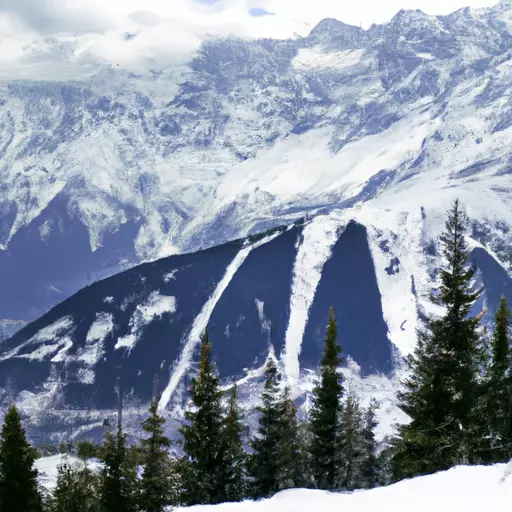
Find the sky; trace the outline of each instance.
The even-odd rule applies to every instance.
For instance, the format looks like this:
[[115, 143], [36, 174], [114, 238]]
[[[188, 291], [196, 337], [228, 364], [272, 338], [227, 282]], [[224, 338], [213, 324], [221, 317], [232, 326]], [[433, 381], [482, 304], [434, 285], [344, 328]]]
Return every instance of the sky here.
[[40, 52], [42, 41], [52, 38], [76, 41], [76, 56], [92, 52], [111, 62], [130, 67], [140, 66], [142, 62], [162, 65], [171, 64], [190, 57], [197, 50], [204, 39], [212, 36], [267, 37], [286, 38], [306, 34], [322, 19], [328, 17], [336, 18], [347, 23], [367, 28], [373, 23], [384, 23], [401, 9], [420, 9], [430, 14], [446, 14], [459, 8], [469, 6], [477, 8], [494, 5], [497, 0], [360, 0], [347, 2], [343, 0], [0, 0], [0, 65], [19, 63], [37, 44]]

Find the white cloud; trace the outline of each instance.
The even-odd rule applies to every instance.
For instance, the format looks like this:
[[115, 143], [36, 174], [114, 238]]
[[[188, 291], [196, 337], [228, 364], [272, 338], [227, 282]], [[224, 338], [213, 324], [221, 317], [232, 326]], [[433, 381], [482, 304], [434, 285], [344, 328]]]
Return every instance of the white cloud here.
[[[76, 62], [90, 53], [110, 63], [127, 67], [144, 68], [176, 64], [190, 57], [207, 37], [233, 35], [247, 38], [266, 37], [283, 38], [307, 34], [315, 24], [325, 17], [332, 17], [348, 23], [367, 27], [372, 23], [386, 22], [401, 8], [413, 9], [418, 8], [430, 14], [444, 14], [469, 4], [474, 7], [492, 6], [494, 0], [360, 0], [356, 2], [345, 2], [341, 0], [182, 0], [0, 0], [0, 66], [11, 66], [24, 64], [25, 68], [41, 57], [42, 48], [49, 45], [43, 39], [52, 36], [64, 38], [73, 50]], [[259, 17], [250, 16], [249, 11], [256, 8], [266, 10], [276, 15]], [[133, 36], [127, 40], [127, 32]]]
[[253, 7], [260, 7], [277, 14], [277, 16], [313, 25], [324, 18], [331, 17], [352, 25], [361, 25], [366, 28], [373, 23], [382, 23], [387, 21], [401, 9], [419, 9], [429, 14], [447, 14], [460, 8], [470, 6], [475, 8], [493, 6], [498, 0], [359, 0], [355, 2], [346, 2], [339, 0], [247, 0], [247, 4]]

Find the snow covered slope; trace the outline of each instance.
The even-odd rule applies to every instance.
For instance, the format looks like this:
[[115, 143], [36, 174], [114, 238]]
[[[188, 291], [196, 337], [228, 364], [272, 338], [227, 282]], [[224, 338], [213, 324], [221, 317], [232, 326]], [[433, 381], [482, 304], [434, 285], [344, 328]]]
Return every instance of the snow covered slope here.
[[[316, 369], [321, 357], [329, 306], [335, 309], [340, 340], [347, 360], [347, 386], [367, 401], [375, 397], [379, 405], [379, 438], [390, 432], [394, 422], [404, 419], [394, 405], [400, 359], [414, 348], [420, 317], [437, 309], [430, 300], [441, 260], [437, 239], [445, 217], [437, 209], [412, 208], [409, 214], [366, 206], [362, 208], [337, 209], [294, 224], [195, 253], [178, 255], [147, 263], [88, 286], [0, 344], [0, 407], [14, 398], [29, 423], [34, 440], [101, 435], [104, 417], [116, 413], [119, 388], [124, 398], [124, 417], [128, 431], [134, 432], [154, 392], [160, 396], [160, 409], [168, 416], [170, 433], [181, 419], [188, 397], [188, 385], [197, 368], [200, 334], [208, 325], [216, 364], [224, 385], [238, 380], [244, 406], [250, 415], [259, 396], [262, 369], [268, 357], [276, 357], [300, 406], [306, 411]], [[492, 248], [494, 239], [478, 224], [472, 223], [471, 257], [478, 267], [478, 279], [485, 289], [474, 313], [484, 310], [483, 323], [490, 323], [502, 293], [512, 302], [512, 280], [506, 267]]]
[[448, 471], [404, 481], [391, 486], [367, 491], [358, 491], [351, 493], [331, 493], [323, 491], [296, 489], [282, 492], [270, 499], [257, 502], [232, 503], [213, 506], [199, 506], [183, 509], [192, 512], [310, 512], [315, 509], [324, 512], [336, 512], [342, 510], [364, 512], [409, 512], [413, 510], [420, 512], [463, 510], [467, 512], [480, 512], [484, 510], [501, 510], [507, 508], [512, 496], [512, 480], [508, 479], [502, 481], [505, 465], [497, 465], [488, 467], [477, 466], [469, 467], [457, 467]]
[[[395, 219], [413, 219], [421, 206], [443, 212], [453, 195], [463, 196], [481, 230], [505, 262], [510, 234], [511, 184], [512, 4], [507, 0], [488, 10], [463, 9], [445, 17], [428, 16], [418, 11], [401, 11], [389, 23], [364, 30], [330, 19], [322, 21], [307, 38], [284, 41], [209, 40], [188, 64], [135, 74], [119, 66], [110, 66], [82, 48], [79, 35], [62, 40], [46, 39], [25, 50], [23, 65], [16, 74], [0, 75], [0, 283], [0, 318], [31, 320], [88, 283], [137, 263], [172, 254], [211, 246], [313, 213], [339, 207], [364, 209], [363, 213], [392, 210]], [[129, 46], [136, 34], [118, 42]], [[377, 228], [395, 230], [396, 224]], [[406, 255], [408, 246], [396, 247]], [[62, 78], [56, 81], [56, 64]]]

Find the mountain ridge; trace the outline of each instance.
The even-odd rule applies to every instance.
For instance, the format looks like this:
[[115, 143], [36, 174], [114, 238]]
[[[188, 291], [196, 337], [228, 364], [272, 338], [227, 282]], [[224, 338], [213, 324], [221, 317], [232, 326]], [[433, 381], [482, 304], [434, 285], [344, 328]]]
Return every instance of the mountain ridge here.
[[[307, 37], [290, 40], [209, 39], [187, 64], [138, 73], [104, 63], [91, 53], [76, 54], [77, 40], [47, 40], [24, 59], [27, 67], [63, 63], [77, 75], [60, 82], [47, 80], [43, 72], [37, 79], [0, 80], [0, 171], [4, 192], [0, 207], [1, 266], [6, 289], [19, 289], [19, 299], [0, 292], [0, 317], [30, 321], [83, 285], [132, 265], [179, 252], [188, 252], [234, 239], [326, 209], [372, 202], [392, 191], [388, 200], [408, 182], [412, 195], [442, 179], [442, 186], [466, 186], [456, 180], [480, 179], [485, 190], [496, 190], [496, 200], [508, 202], [510, 154], [506, 149], [512, 118], [504, 107], [510, 95], [510, 54], [512, 8], [504, 1], [492, 9], [458, 11], [440, 18], [401, 11], [388, 23], [365, 30], [324, 19]], [[81, 252], [64, 256], [61, 233], [74, 232]], [[46, 267], [26, 280], [25, 269], [37, 266], [36, 253], [48, 253]], [[340, 40], [326, 25], [333, 24], [351, 37]], [[472, 175], [461, 172], [471, 168]]]

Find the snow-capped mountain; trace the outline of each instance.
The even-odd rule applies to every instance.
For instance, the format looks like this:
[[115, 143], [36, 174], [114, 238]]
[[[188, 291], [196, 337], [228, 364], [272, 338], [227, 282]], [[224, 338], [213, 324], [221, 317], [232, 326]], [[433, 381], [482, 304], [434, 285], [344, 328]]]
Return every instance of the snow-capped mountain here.
[[[330, 19], [322, 21], [308, 37], [289, 40], [212, 39], [204, 43], [197, 55], [184, 65], [136, 73], [117, 65], [109, 66], [87, 51], [79, 50], [75, 39], [48, 38], [28, 48], [18, 70], [0, 73], [0, 245], [0, 318], [30, 321], [86, 284], [136, 264], [172, 254], [208, 247], [333, 208], [355, 209], [352, 216], [358, 221], [358, 211], [393, 210], [395, 217], [415, 215], [421, 206], [442, 211], [455, 194], [461, 196], [487, 242], [506, 261], [510, 231], [512, 47], [512, 3], [506, 0], [491, 9], [464, 9], [439, 18], [416, 11], [400, 11], [389, 23], [364, 30]], [[130, 45], [138, 34], [127, 34], [119, 44]]]
[[[95, 435], [105, 416], [115, 413], [120, 389], [124, 399], [124, 417], [128, 430], [133, 430], [153, 395], [160, 396], [160, 409], [172, 420], [180, 420], [188, 395], [188, 384], [196, 369], [201, 332], [208, 326], [218, 371], [225, 385], [238, 380], [244, 405], [251, 415], [259, 393], [262, 371], [267, 357], [276, 357], [297, 400], [307, 409], [307, 399], [321, 355], [329, 306], [336, 310], [340, 339], [347, 361], [347, 387], [365, 399], [376, 398], [379, 404], [380, 436], [390, 432], [392, 422], [401, 419], [394, 404], [400, 358], [414, 347], [420, 317], [435, 308], [429, 299], [441, 258], [437, 238], [443, 219], [437, 212], [419, 208], [406, 217], [393, 212], [361, 210], [359, 216], [367, 215], [366, 225], [353, 221], [353, 210], [335, 210], [289, 226], [191, 254], [178, 255], [141, 265], [86, 287], [0, 345], [0, 401], [15, 400], [26, 417], [33, 437]], [[512, 279], [495, 254], [471, 237], [472, 257], [485, 292], [474, 313], [487, 309], [483, 322], [490, 322], [503, 293], [512, 301]]]

